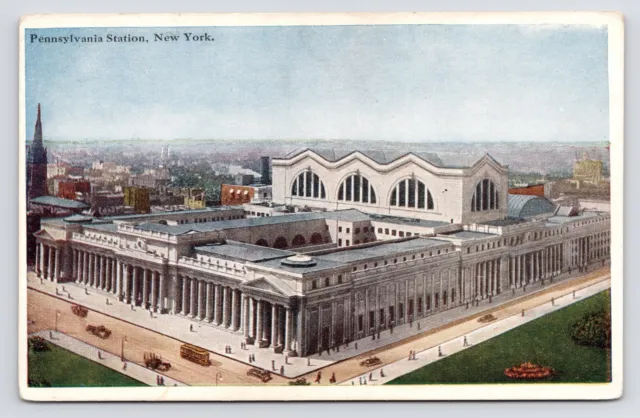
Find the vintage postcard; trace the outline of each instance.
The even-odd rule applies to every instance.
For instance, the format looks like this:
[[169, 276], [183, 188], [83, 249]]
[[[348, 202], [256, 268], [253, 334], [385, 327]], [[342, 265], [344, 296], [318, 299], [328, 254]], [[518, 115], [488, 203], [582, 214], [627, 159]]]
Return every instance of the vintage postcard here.
[[58, 401], [161, 400], [450, 400], [473, 399], [613, 399], [622, 394], [623, 19], [618, 13], [565, 13], [221, 14], [163, 15], [36, 15], [23, 17], [20, 27], [20, 316], [20, 391], [24, 399]]

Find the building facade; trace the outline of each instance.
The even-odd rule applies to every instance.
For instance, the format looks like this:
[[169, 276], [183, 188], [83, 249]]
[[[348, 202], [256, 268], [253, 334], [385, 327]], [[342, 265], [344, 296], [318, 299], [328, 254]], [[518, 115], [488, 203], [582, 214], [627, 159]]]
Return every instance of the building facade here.
[[[184, 316], [243, 336], [249, 344], [283, 353], [305, 356], [449, 309], [511, 292], [528, 284], [547, 281], [595, 263], [605, 263], [610, 257], [610, 214], [597, 212], [557, 211], [530, 219], [509, 217], [505, 168], [486, 155], [470, 168], [441, 168], [411, 154], [379, 167], [377, 174], [363, 153], [336, 165], [312, 152], [304, 152], [287, 159], [274, 159], [273, 179], [274, 201], [306, 209], [294, 213], [248, 218], [242, 206], [96, 219], [84, 216], [44, 220], [38, 233], [36, 273], [47, 279], [94, 287], [120, 301], [164, 314]], [[443, 198], [442, 187], [461, 197], [455, 204]], [[312, 201], [317, 210], [307, 210]]]
[[33, 198], [47, 195], [47, 170], [48, 166], [47, 151], [44, 147], [43, 142], [43, 138], [41, 118], [41, 111], [40, 104], [38, 104], [37, 115], [33, 140], [28, 150], [26, 167], [27, 201]]

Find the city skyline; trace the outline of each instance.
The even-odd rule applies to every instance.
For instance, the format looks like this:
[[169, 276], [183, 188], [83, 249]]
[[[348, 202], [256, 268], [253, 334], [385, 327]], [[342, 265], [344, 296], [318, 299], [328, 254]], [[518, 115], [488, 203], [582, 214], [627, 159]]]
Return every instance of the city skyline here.
[[[384, 26], [327, 26], [277, 27], [30, 29], [26, 33], [26, 138], [32, 139], [37, 103], [42, 103], [45, 140], [162, 139], [332, 139], [377, 140], [408, 142], [514, 141], [607, 142], [608, 134], [607, 29], [583, 26], [517, 25], [388, 25]], [[41, 36], [103, 36], [113, 33], [148, 37], [148, 43], [29, 43], [29, 34]], [[180, 41], [179, 49], [175, 43], [153, 42], [154, 32], [182, 36], [183, 32], [211, 33], [215, 40], [204, 44]]]

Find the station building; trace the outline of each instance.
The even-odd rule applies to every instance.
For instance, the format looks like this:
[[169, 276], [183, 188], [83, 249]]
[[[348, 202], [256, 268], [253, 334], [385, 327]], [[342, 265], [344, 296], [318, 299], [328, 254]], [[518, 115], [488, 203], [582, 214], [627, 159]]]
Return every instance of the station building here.
[[595, 263], [603, 263], [610, 258], [610, 214], [557, 207], [543, 197], [508, 195], [508, 169], [486, 154], [470, 167], [447, 167], [434, 155], [382, 152], [344, 152], [303, 149], [273, 160], [272, 202], [268, 205], [226, 206], [187, 211], [95, 218], [82, 215], [43, 220], [37, 234], [36, 274], [49, 280], [89, 286], [123, 303], [140, 306], [162, 314], [179, 315], [244, 336], [248, 344], [292, 355], [305, 356], [452, 308], [501, 295], [531, 283], [550, 280]]

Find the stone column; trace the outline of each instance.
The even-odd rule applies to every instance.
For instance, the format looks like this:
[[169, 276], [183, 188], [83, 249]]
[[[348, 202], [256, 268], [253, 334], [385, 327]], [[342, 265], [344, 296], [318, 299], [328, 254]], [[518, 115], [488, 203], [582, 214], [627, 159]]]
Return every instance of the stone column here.
[[143, 268], [143, 273], [142, 294], [142, 305], [143, 309], [147, 309], [148, 307], [148, 303], [149, 279], [148, 274], [149, 270], [147, 268]]
[[288, 306], [285, 309], [285, 342], [284, 351], [288, 352], [289, 351], [291, 350], [291, 321], [292, 319], [291, 314], [291, 310]]
[[175, 274], [177, 275], [171, 275], [172, 300], [171, 303], [171, 314], [174, 315], [178, 313], [178, 303], [179, 289], [182, 290], [179, 287], [179, 275]]
[[122, 302], [122, 268], [121, 263], [117, 260], [115, 260], [116, 268], [115, 290], [115, 294], [118, 300]]
[[237, 331], [239, 327], [238, 314], [238, 303], [237, 290], [232, 288], [231, 293], [232, 297], [231, 306], [231, 326], [233, 331]]
[[41, 244], [37, 243], [36, 245], [36, 249], [35, 268], [37, 277], [41, 277], [41, 268], [42, 264], [41, 259]]
[[277, 343], [277, 329], [276, 331], [277, 325], [277, 308], [276, 304], [272, 303], [271, 304], [271, 328], [270, 343], [270, 347], [275, 347]]
[[216, 325], [220, 325], [222, 321], [221, 308], [221, 287], [219, 284], [215, 284], [214, 287], [214, 300], [213, 298], [214, 304], [214, 320]]
[[206, 308], [205, 306], [206, 312], [205, 319], [207, 322], [211, 322], [212, 318], [212, 311], [211, 313], [212, 307], [212, 283], [207, 283], [206, 286]]
[[93, 277], [94, 275], [93, 282], [93, 286], [94, 288], [98, 288], [99, 284], [100, 268], [99, 270], [99, 256], [96, 254], [94, 254], [94, 268]]
[[131, 303], [130, 291], [129, 284], [129, 278], [130, 272], [129, 265], [123, 263], [122, 269], [123, 267], [122, 288], [123, 293], [120, 298], [128, 304]]
[[165, 304], [166, 296], [166, 284], [165, 282], [166, 278], [164, 274], [163, 275], [161, 271], [156, 274], [158, 275], [159, 287], [159, 295], [158, 308], [157, 312], [162, 313], [164, 313], [166, 309], [166, 302]]
[[239, 322], [240, 320], [239, 328], [239, 332], [243, 333], [246, 328], [246, 322], [245, 318], [247, 310], [246, 309], [246, 298], [244, 294], [239, 290], [240, 298], [240, 305]]
[[93, 255], [92, 253], [88, 253], [87, 262], [88, 266], [87, 271], [87, 276], [86, 285], [88, 286], [92, 286], [93, 281], [94, 263], [93, 259]]
[[60, 255], [59, 257], [60, 250], [56, 248], [54, 250], [54, 271], [53, 282], [57, 282], [60, 276]]
[[262, 315], [263, 315], [262, 308], [262, 301], [257, 299], [256, 304], [256, 334], [255, 338], [257, 343], [259, 343], [262, 339], [263, 326]]
[[229, 288], [225, 286], [222, 290], [222, 294], [223, 298], [222, 306], [223, 310], [222, 315], [223, 315], [222, 319], [223, 327], [227, 328], [229, 325]]
[[245, 336], [253, 338], [254, 336], [254, 308], [253, 304], [254, 304], [253, 298], [247, 296], [247, 308], [245, 332]]
[[188, 278], [189, 282], [190, 291], [189, 300], [190, 304], [189, 311], [189, 317], [193, 318], [194, 317], [195, 317], [196, 308], [197, 296], [197, 283], [196, 279]]
[[138, 267], [134, 266], [132, 266], [133, 270], [132, 275], [132, 294], [131, 298], [133, 306], [137, 306], [138, 292]]
[[47, 274], [46, 279], [48, 280], [52, 280], [53, 276], [53, 263], [54, 265], [53, 258], [53, 254], [52, 247], [48, 247], [48, 253], [47, 270]]
[[203, 308], [202, 303], [203, 299], [204, 287], [205, 282], [202, 280], [198, 280], [197, 306], [196, 307], [196, 319], [198, 320], [202, 320], [203, 318], [202, 314], [203, 312]]
[[151, 297], [149, 309], [155, 311], [153, 312], [158, 312], [158, 295], [157, 291], [158, 287], [157, 280], [158, 282], [158, 274], [155, 270], [150, 272], [151, 278]]
[[88, 277], [89, 259], [88, 254], [86, 251], [82, 251], [82, 252], [81, 256], [83, 260], [82, 263], [82, 279], [81, 281], [85, 286], [88, 282]]
[[186, 276], [182, 276], [182, 287], [181, 314], [186, 316], [189, 312], [188, 311], [188, 301], [187, 301], [189, 293], [188, 283], [188, 279]]
[[[284, 332], [282, 328], [283, 324], [281, 319], [282, 309], [284, 307], [278, 306], [276, 308], [276, 329], [277, 341], [277, 345], [280, 346], [284, 345], [283, 336]], [[333, 317], [334, 319], [335, 317], [335, 312]], [[333, 329], [332, 327], [332, 332], [334, 332]]]

